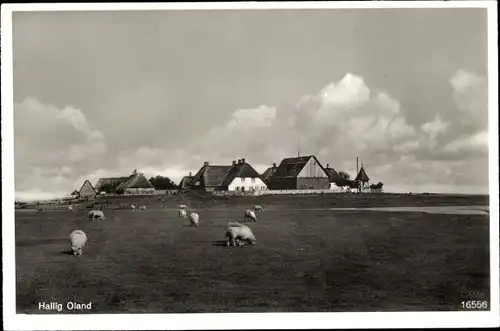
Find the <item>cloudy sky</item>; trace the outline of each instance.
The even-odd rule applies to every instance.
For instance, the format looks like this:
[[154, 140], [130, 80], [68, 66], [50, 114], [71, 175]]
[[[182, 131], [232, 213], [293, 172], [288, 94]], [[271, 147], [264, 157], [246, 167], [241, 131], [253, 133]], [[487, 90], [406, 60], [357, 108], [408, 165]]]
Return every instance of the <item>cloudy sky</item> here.
[[243, 156], [259, 171], [288, 156], [315, 154], [321, 162], [355, 176], [356, 156], [360, 157], [373, 182], [383, 181], [386, 191], [410, 191], [488, 193], [487, 42], [486, 9], [332, 10], [299, 10], [88, 12], [18, 12], [13, 14], [15, 181], [17, 198], [40, 198], [67, 194], [89, 180], [94, 184], [99, 177], [128, 175], [134, 168], [148, 175], [166, 175], [178, 182], [182, 176], [198, 170], [206, 159], [214, 164], [226, 164]]

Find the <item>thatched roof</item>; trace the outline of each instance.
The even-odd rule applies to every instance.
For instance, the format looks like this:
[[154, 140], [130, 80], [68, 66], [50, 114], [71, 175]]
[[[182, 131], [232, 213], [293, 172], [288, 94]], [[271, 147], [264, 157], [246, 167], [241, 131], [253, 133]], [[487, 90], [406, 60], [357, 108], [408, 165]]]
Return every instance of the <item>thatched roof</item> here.
[[180, 182], [179, 185], [180, 189], [181, 188], [191, 187], [193, 185], [194, 181], [194, 176], [184, 176]]
[[221, 186], [224, 187], [228, 187], [232, 182], [235, 178], [260, 178], [260, 176], [256, 170], [250, 165], [246, 163], [241, 162], [243, 163], [238, 163], [232, 166], [222, 183]]
[[324, 171], [324, 169], [314, 155], [307, 156], [290, 158], [286, 158], [282, 160], [280, 164], [277, 168], [273, 176], [275, 178], [293, 178], [297, 177], [302, 170], [311, 158], [314, 158], [315, 160], [321, 167]]
[[97, 182], [95, 186], [96, 191], [100, 191], [103, 186], [105, 185], [109, 185], [112, 189], [116, 189], [119, 185], [129, 179], [131, 177], [124, 176], [126, 177], [116, 177], [104, 178], [100, 178]]
[[196, 173], [193, 179], [193, 183], [199, 182], [201, 187], [213, 187], [220, 186], [228, 174], [232, 167], [233, 166], [211, 165], [205, 163], [203, 167]]
[[140, 188], [144, 189], [149, 188], [155, 188], [149, 181], [142, 173], [135, 173], [128, 177], [128, 179], [121, 183], [116, 189], [117, 192], [123, 192], [128, 188]]
[[324, 169], [328, 176], [330, 182], [336, 183], [340, 181], [342, 181], [342, 179], [338, 173], [335, 169], [330, 167], [327, 165], [328, 166]]
[[362, 166], [357, 175], [355, 179], [355, 181], [368, 182], [370, 180], [363, 167], [364, 166]]

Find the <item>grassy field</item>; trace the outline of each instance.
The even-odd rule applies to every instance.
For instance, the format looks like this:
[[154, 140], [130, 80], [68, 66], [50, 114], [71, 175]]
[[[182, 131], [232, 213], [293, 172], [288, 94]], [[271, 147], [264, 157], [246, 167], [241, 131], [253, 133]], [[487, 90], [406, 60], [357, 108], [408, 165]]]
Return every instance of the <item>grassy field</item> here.
[[[86, 213], [47, 209], [42, 213], [16, 210], [16, 247], [17, 313], [47, 313], [38, 309], [39, 302], [67, 302], [92, 303], [92, 311], [69, 311], [65, 309], [61, 313], [131, 313], [238, 312], [403, 311], [461, 310], [461, 302], [469, 297], [468, 292], [474, 292], [483, 300], [489, 300], [489, 216], [477, 215], [443, 215], [418, 212], [348, 211], [326, 210], [330, 207], [434, 206], [453, 205], [488, 205], [488, 197], [481, 196], [397, 195], [322, 195], [317, 197], [280, 196], [217, 198], [178, 196], [167, 198], [162, 210], [158, 197], [106, 198], [112, 206], [123, 202], [148, 204], [148, 210], [141, 212], [106, 209], [106, 221], [93, 221], [86, 218]], [[266, 210], [258, 215], [260, 221], [250, 224], [257, 238], [256, 246], [225, 247], [224, 231], [228, 221], [242, 221], [244, 208], [260, 203]], [[88, 233], [89, 243], [81, 257], [68, 254], [70, 231], [80, 229]], [[175, 207], [183, 202], [200, 213], [200, 228], [188, 227], [188, 221], [178, 219]]]

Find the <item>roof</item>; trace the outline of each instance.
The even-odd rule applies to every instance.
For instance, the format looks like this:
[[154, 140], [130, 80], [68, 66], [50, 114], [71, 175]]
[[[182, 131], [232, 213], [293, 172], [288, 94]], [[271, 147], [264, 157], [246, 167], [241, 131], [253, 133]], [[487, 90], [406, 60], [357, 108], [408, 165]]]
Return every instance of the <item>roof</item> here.
[[89, 180], [85, 180], [79, 191], [80, 193], [81, 191], [86, 185], [88, 182], [88, 184], [95, 192], [95, 189], [93, 185], [91, 184]]
[[117, 177], [101, 178], [98, 180], [95, 186], [96, 191], [97, 190], [100, 190], [102, 186], [106, 184], [110, 185], [113, 189], [115, 189], [122, 183], [128, 179], [130, 178], [126, 176], [124, 177]]
[[342, 179], [338, 173], [334, 168], [332, 168], [328, 167], [324, 169], [327, 174], [329, 178], [330, 182], [337, 182], [342, 180]]
[[293, 178], [297, 177], [312, 156], [320, 166], [324, 169], [314, 155], [307, 156], [290, 158], [283, 159], [272, 177], [279, 178]]
[[128, 177], [128, 179], [117, 186], [116, 190], [119, 191], [125, 191], [125, 189], [130, 188], [155, 188], [143, 174], [139, 173], [135, 173]]
[[260, 176], [256, 170], [250, 165], [247, 163], [238, 163], [234, 165], [233, 165], [226, 176], [221, 185], [223, 187], [228, 187], [234, 179], [239, 177], [244, 178], [260, 178]]
[[264, 181], [268, 180], [270, 177], [274, 175], [277, 169], [277, 167], [268, 167], [261, 176]]
[[363, 167], [363, 165], [359, 171], [358, 175], [356, 176], [355, 181], [368, 182], [369, 180], [369, 178], [364, 169]]
[[220, 186], [228, 174], [229, 170], [231, 170], [232, 166], [212, 165], [204, 165], [193, 178], [193, 182], [199, 181], [201, 186]]
[[191, 186], [193, 183], [194, 176], [184, 176], [180, 182], [179, 185], [180, 188]]

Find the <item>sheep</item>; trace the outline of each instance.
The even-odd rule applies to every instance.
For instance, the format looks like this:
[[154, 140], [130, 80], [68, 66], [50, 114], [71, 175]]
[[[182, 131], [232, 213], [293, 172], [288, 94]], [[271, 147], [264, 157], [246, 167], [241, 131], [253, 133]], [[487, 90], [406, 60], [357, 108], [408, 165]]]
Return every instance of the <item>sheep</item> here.
[[147, 209], [145, 205], [141, 205], [139, 209], [142, 211], [146, 210]]
[[133, 203], [130, 207], [135, 211], [136, 207]]
[[69, 205], [71, 206], [68, 206], [67, 210], [68, 208], [68, 211], [73, 212], [73, 206]]
[[188, 206], [181, 204], [183, 205], [179, 205], [179, 208], [182, 209], [186, 209], [187, 207]]
[[182, 220], [183, 219], [187, 218], [187, 214], [186, 210], [182, 209], [180, 209], [179, 212], [179, 216]]
[[81, 255], [82, 253], [83, 248], [85, 245], [87, 241], [87, 237], [85, 233], [81, 230], [75, 230], [70, 234], [71, 250], [74, 256], [75, 255]]
[[105, 220], [105, 218], [104, 213], [100, 210], [93, 210], [88, 213], [88, 217], [94, 219], [94, 220], [97, 219]]
[[264, 209], [259, 205], [255, 205], [253, 208], [254, 211], [263, 212]]
[[38, 208], [37, 211], [40, 212], [44, 212], [44, 208]]
[[248, 208], [245, 212], [244, 220], [247, 221], [247, 220], [256, 222], [257, 220], [257, 218], [254, 211], [249, 209]]
[[227, 238], [226, 246], [230, 246], [231, 245], [236, 246], [236, 244], [242, 246], [244, 245], [243, 241], [254, 245], [256, 241], [256, 238], [252, 231], [248, 226], [241, 224], [237, 222], [229, 222], [225, 234]]
[[190, 219], [190, 221], [192, 226], [197, 226], [198, 228], [199, 224], [199, 214], [195, 213], [190, 213], [189, 217]]

